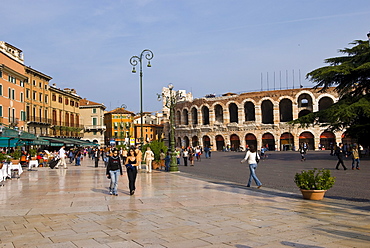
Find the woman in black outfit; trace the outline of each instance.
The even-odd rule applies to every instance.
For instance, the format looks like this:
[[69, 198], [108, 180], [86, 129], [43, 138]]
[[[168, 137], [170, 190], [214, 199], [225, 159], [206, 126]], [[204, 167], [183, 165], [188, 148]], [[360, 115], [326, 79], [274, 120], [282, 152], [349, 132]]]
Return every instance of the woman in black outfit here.
[[117, 190], [118, 182], [118, 177], [123, 175], [122, 170], [121, 162], [119, 157], [118, 155], [118, 151], [116, 150], [112, 153], [114, 154], [110, 157], [109, 158], [106, 170], [106, 176], [111, 179], [111, 181], [109, 189], [109, 193], [112, 195], [118, 196]]
[[126, 162], [127, 162], [126, 167], [129, 183], [130, 196], [131, 194], [132, 196], [135, 192], [136, 186], [135, 188], [135, 183], [137, 175], [137, 168], [136, 153], [134, 149], [132, 148], [130, 148], [128, 156]]

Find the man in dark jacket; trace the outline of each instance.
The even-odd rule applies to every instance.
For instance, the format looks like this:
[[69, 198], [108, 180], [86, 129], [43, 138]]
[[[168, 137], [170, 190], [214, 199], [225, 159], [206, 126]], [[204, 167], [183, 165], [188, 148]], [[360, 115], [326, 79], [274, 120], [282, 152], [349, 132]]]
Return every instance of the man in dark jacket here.
[[341, 143], [338, 144], [340, 145], [336, 148], [335, 153], [338, 159], [337, 166], [336, 164], [336, 169], [339, 170], [339, 165], [341, 164], [343, 167], [345, 171], [347, 169], [344, 164], [343, 160], [344, 158], [345, 152], [343, 148], [343, 144]]
[[107, 167], [106, 172], [107, 177], [111, 179], [109, 190], [109, 193], [112, 195], [118, 196], [117, 189], [118, 183], [118, 179], [119, 173], [121, 177], [123, 175], [122, 170], [121, 161], [119, 157], [118, 152], [119, 151], [115, 150], [113, 151], [113, 155], [110, 157], [109, 158]]

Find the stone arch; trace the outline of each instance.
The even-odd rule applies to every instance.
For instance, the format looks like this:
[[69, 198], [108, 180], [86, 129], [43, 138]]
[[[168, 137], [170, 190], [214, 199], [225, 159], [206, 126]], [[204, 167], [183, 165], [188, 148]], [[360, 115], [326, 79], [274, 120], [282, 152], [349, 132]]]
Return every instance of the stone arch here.
[[[319, 111], [321, 111], [327, 109], [332, 105], [334, 104], [333, 98], [326, 96], [321, 98], [320, 99], [318, 102]], [[322, 116], [319, 118], [319, 122], [323, 123], [328, 122], [328, 118], [326, 116]]]
[[262, 147], [265, 147], [269, 149], [267, 150], [274, 151], [275, 149], [275, 140], [273, 134], [269, 133], [264, 133], [262, 136]]
[[176, 122], [175, 120], [176, 125], [181, 125], [181, 112], [178, 110], [176, 113]]
[[197, 125], [198, 123], [198, 111], [196, 107], [192, 107], [191, 110], [192, 123], [193, 125]]
[[303, 143], [307, 143], [308, 145], [308, 149], [313, 150], [315, 150], [314, 135], [309, 131], [304, 131], [306, 132], [302, 132], [299, 136], [299, 145], [301, 145]]
[[192, 139], [192, 145], [191, 143], [192, 147], [200, 146], [199, 145], [199, 140], [197, 136], [193, 136]]
[[255, 121], [255, 104], [251, 101], [246, 101], [244, 104], [245, 121]]
[[201, 110], [202, 112], [202, 124], [204, 125], [208, 125], [210, 124], [209, 117], [209, 108], [206, 106], [202, 106]]
[[304, 108], [309, 109], [312, 113], [313, 109], [313, 96], [311, 92], [302, 92], [298, 97], [297, 101], [299, 109], [300, 108]]
[[204, 135], [202, 139], [203, 143], [203, 147], [211, 147], [211, 144], [210, 137], [206, 135]]
[[245, 138], [246, 148], [250, 147], [252, 144], [256, 149], [258, 148], [257, 145], [257, 139], [255, 135], [251, 133], [249, 133], [245, 135]]
[[294, 137], [291, 133], [287, 132], [284, 132], [280, 137], [280, 150], [282, 151], [293, 150], [294, 144]]
[[230, 103], [228, 108], [229, 112], [230, 123], [238, 123], [238, 106], [234, 103]]
[[293, 110], [292, 106], [293, 104], [291, 100], [287, 98], [283, 98], [279, 103], [280, 123], [281, 122], [287, 122], [293, 120]]
[[216, 141], [216, 147], [217, 151], [222, 151], [225, 146], [225, 141], [222, 135], [216, 135], [215, 139]]
[[216, 104], [214, 107], [215, 121], [215, 123], [218, 123], [223, 124], [224, 120], [223, 115], [223, 108], [220, 104]]
[[190, 142], [188, 137], [186, 135], [183, 140], [184, 140], [184, 143], [185, 147], [189, 147], [190, 146]]
[[176, 143], [176, 145], [174, 146], [178, 147], [182, 147], [182, 142], [181, 137], [178, 137]]
[[265, 99], [267, 100], [263, 100], [261, 105], [262, 117], [262, 123], [265, 124], [272, 124], [274, 123], [273, 112], [273, 102], [272, 104], [271, 100]]
[[236, 134], [232, 134], [231, 136], [230, 134], [231, 150], [233, 151], [237, 151], [239, 149], [240, 145], [240, 139], [238, 135]]
[[333, 132], [329, 131], [325, 131], [321, 133], [320, 138], [320, 145], [322, 150], [326, 150], [330, 149], [331, 146], [335, 144], [336, 140], [335, 134]]
[[183, 109], [183, 125], [189, 125], [189, 123], [188, 110], [187, 109]]

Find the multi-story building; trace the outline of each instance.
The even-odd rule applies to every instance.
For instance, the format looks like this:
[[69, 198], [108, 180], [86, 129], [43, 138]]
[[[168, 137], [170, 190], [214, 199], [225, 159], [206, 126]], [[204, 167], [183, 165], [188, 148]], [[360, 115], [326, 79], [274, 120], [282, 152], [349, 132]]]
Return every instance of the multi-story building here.
[[74, 89], [65, 88], [64, 90], [57, 88], [55, 84], [49, 87], [50, 101], [50, 109], [52, 121], [52, 125], [51, 127], [52, 131], [48, 136], [61, 137], [79, 138], [83, 137], [83, 127], [80, 123], [79, 102], [81, 98]]
[[24, 86], [27, 79], [25, 75], [23, 54], [21, 50], [5, 42], [0, 41], [0, 114], [0, 123], [23, 130], [26, 117], [25, 106]]
[[[234, 149], [253, 145], [259, 148], [263, 146], [273, 150], [298, 149], [300, 144], [307, 143], [310, 149], [327, 148], [333, 143], [338, 143], [348, 138], [343, 131], [334, 132], [318, 125], [302, 128], [297, 125], [292, 126], [287, 122], [313, 112], [325, 109], [338, 101], [338, 95], [332, 87], [325, 94], [311, 88], [300, 88], [298, 89], [264, 91], [239, 94], [228, 93], [221, 96], [213, 96], [179, 102], [175, 108], [175, 134], [177, 146], [210, 146], [214, 150], [220, 150], [227, 145]], [[320, 120], [323, 124], [325, 119]]]
[[104, 122], [104, 112], [106, 108], [104, 104], [98, 103], [88, 100], [85, 98], [79, 101], [80, 105], [79, 104], [80, 114], [80, 118], [84, 127], [84, 139], [97, 144], [104, 145], [104, 136], [106, 129]]
[[150, 112], [143, 112], [143, 136], [141, 136], [141, 118], [140, 114], [136, 115], [134, 119], [135, 127], [135, 132], [136, 144], [140, 144], [141, 142], [141, 137], [143, 137], [143, 140], [144, 144], [152, 142], [154, 140], [159, 140], [163, 138], [163, 125], [160, 121], [160, 117], [163, 116], [157, 113], [154, 115]]
[[48, 136], [50, 131], [51, 122], [50, 113], [50, 101], [49, 82], [52, 78], [30, 67], [26, 66], [25, 70], [28, 80], [25, 84], [25, 100], [26, 118], [27, 124], [26, 131], [41, 136]]
[[134, 118], [135, 114], [133, 112], [129, 111], [124, 108], [117, 108], [104, 114], [104, 123], [106, 127], [105, 138], [105, 145], [132, 145], [132, 139], [135, 139], [134, 132]]

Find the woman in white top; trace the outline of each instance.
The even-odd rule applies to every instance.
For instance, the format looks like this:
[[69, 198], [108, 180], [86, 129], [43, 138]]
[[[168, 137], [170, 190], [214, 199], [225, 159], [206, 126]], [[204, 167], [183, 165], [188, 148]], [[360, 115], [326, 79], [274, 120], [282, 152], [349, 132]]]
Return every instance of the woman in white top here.
[[144, 154], [144, 158], [146, 165], [146, 169], [147, 173], [150, 173], [152, 170], [152, 162], [154, 159], [154, 154], [149, 146], [148, 145], [147, 150]]
[[248, 182], [247, 187], [250, 187], [252, 182], [252, 178], [253, 178], [257, 186], [257, 188], [259, 188], [263, 185], [262, 184], [257, 177], [255, 173], [255, 171], [257, 167], [258, 162], [256, 161], [259, 161], [260, 157], [258, 153], [253, 145], [251, 145], [250, 148], [250, 150], [248, 150], [245, 157], [241, 162], [242, 163], [246, 161], [248, 162], [250, 171], [249, 181]]

